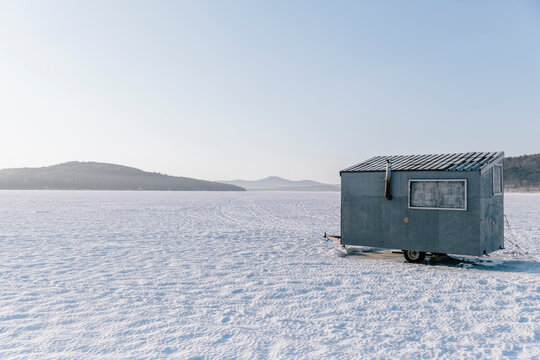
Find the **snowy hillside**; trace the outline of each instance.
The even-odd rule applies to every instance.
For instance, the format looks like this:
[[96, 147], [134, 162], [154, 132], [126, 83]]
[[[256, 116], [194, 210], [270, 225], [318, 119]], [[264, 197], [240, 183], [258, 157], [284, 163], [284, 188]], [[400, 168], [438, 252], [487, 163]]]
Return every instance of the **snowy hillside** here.
[[[0, 191], [0, 358], [96, 358], [255, 359], [460, 358], [540, 358], [540, 265], [530, 257], [518, 254], [512, 246], [478, 262], [473, 261], [457, 265], [420, 265], [404, 263], [402, 256], [388, 251], [342, 252], [336, 243], [323, 240], [323, 232], [339, 233], [340, 193], [277, 193], [259, 192], [237, 193], [148, 192]], [[540, 247], [540, 194], [506, 195], [506, 212], [521, 244], [538, 260]]]

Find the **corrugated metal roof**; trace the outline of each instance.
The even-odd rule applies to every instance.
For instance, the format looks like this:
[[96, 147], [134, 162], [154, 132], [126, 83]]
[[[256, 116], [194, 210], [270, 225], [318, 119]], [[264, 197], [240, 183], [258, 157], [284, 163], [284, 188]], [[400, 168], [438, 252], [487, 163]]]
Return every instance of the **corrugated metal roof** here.
[[355, 172], [386, 171], [386, 160], [390, 160], [392, 171], [455, 171], [476, 171], [481, 169], [499, 158], [504, 156], [504, 152], [474, 152], [464, 153], [442, 154], [410, 155], [375, 156], [365, 161], [340, 171], [343, 172]]

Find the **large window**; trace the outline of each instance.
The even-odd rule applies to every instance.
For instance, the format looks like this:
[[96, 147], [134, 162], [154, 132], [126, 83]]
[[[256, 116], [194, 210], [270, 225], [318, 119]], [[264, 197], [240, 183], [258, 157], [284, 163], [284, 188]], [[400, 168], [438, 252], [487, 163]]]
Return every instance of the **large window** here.
[[467, 210], [467, 181], [463, 179], [456, 180], [452, 179], [442, 179], [440, 180], [409, 180], [409, 208], [414, 209], [452, 210]]
[[494, 195], [498, 195], [502, 194], [503, 190], [503, 185], [502, 166], [500, 165], [495, 165], [493, 168], [493, 193]]

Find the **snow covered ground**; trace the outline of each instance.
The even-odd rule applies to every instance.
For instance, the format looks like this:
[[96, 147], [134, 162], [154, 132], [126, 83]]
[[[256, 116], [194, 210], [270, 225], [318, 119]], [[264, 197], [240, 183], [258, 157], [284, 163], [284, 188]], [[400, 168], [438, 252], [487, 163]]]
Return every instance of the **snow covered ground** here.
[[[278, 358], [334, 359], [355, 358], [527, 358], [540, 358], [540, 265], [529, 256], [522, 255], [511, 246], [477, 263], [422, 265], [403, 263], [403, 256], [387, 252], [341, 252], [338, 244], [322, 239], [322, 233], [339, 234], [339, 193], [258, 193], [25, 191], [0, 191], [0, 358], [104, 358], [255, 359]], [[540, 194], [506, 194], [506, 213], [521, 245], [540, 261]]]

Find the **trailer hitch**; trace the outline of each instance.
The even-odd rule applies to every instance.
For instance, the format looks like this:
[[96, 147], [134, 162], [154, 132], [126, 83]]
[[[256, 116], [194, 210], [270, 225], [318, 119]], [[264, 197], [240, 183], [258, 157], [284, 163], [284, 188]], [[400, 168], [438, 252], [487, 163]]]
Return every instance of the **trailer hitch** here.
[[325, 232], [323, 237], [328, 240], [338, 241], [339, 243], [343, 245], [342, 242], [341, 236], [337, 235], [327, 235], [327, 233]]

